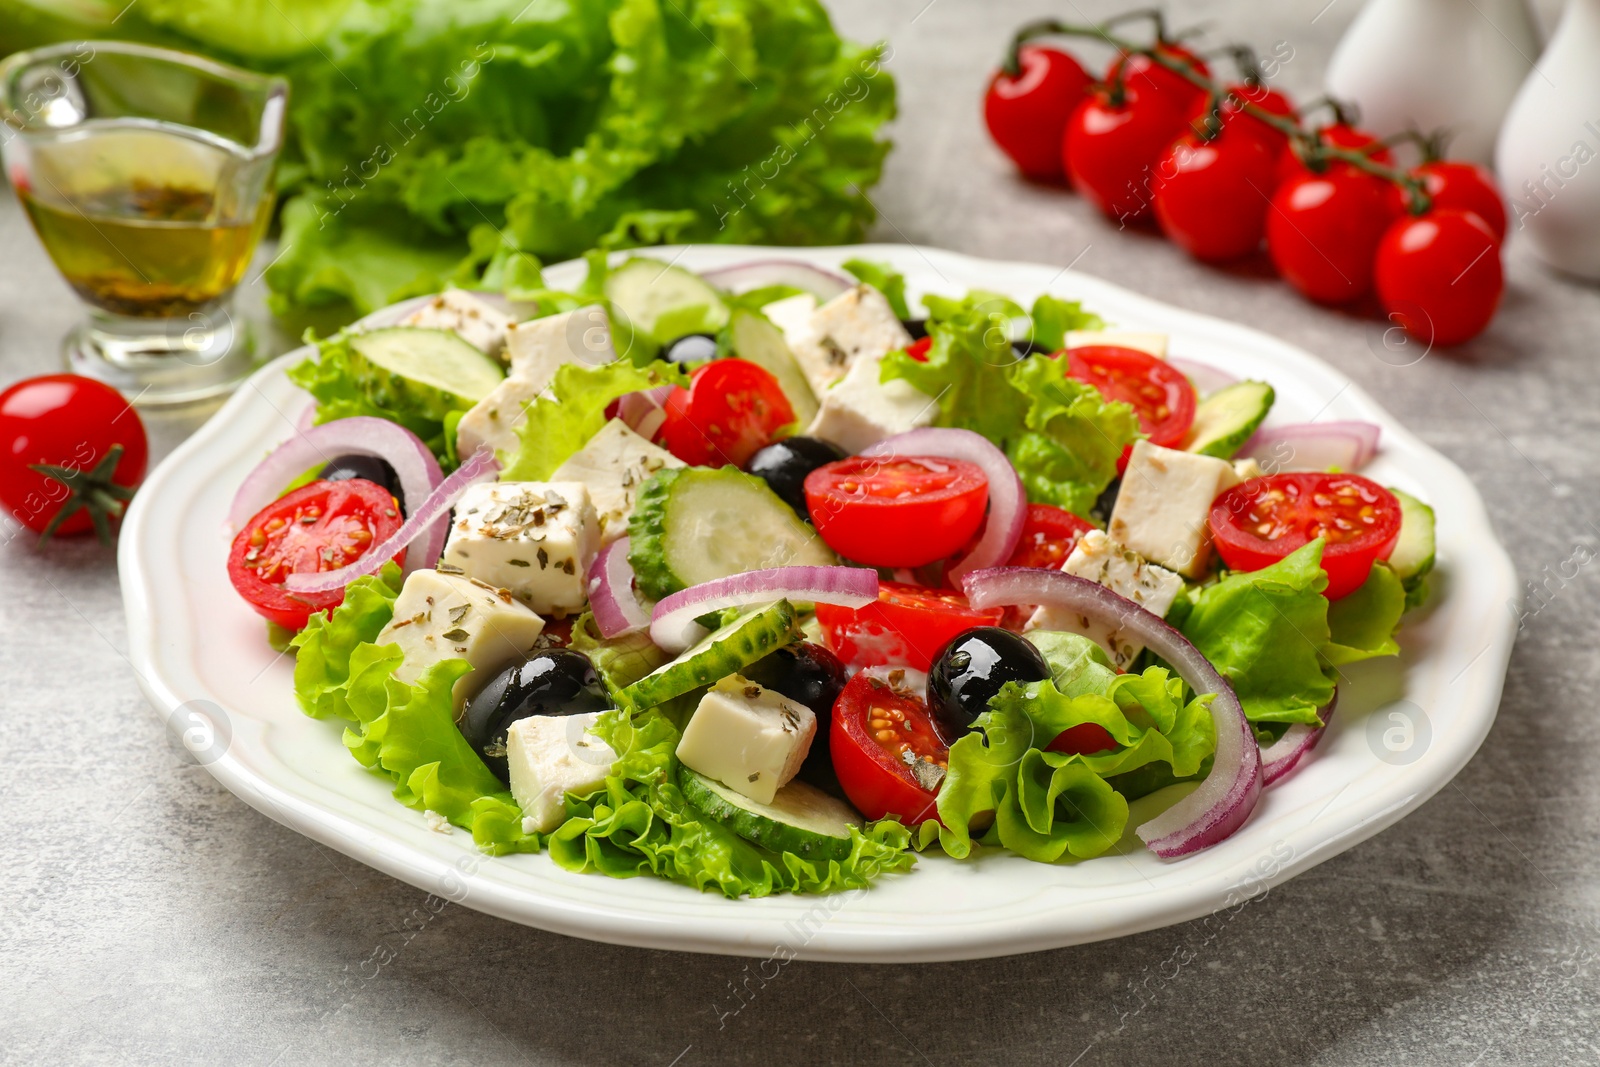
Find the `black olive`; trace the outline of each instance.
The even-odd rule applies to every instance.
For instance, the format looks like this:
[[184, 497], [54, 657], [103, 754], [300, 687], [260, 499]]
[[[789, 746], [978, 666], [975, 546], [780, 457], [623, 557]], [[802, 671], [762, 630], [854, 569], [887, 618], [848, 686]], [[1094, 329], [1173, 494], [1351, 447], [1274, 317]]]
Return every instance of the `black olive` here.
[[317, 475], [318, 479], [326, 481], [340, 481], [358, 479], [370, 481], [383, 487], [403, 505], [404, 503], [398, 476], [394, 469], [382, 459], [365, 455], [341, 455], [328, 462]]
[[462, 733], [487, 766], [503, 782], [509, 782], [505, 748], [507, 731], [515, 721], [535, 715], [569, 715], [603, 711], [612, 706], [603, 686], [587, 655], [567, 649], [550, 649], [535, 653], [528, 660], [504, 669], [468, 701], [461, 724]]
[[718, 348], [715, 336], [708, 334], [687, 334], [674, 339], [663, 347], [661, 358], [669, 362], [677, 363], [686, 369], [716, 358], [718, 354]]
[[914, 340], [919, 340], [928, 336], [927, 319], [907, 319], [900, 322]]
[[844, 458], [844, 453], [833, 444], [814, 438], [798, 436], [788, 438], [765, 447], [754, 454], [746, 465], [747, 471], [765, 480], [771, 489], [803, 518], [810, 519], [804, 492], [804, 483], [807, 475], [821, 466]]
[[952, 744], [971, 730], [975, 719], [988, 709], [989, 702], [1007, 682], [1034, 682], [1051, 677], [1050, 668], [1038, 650], [1017, 634], [997, 627], [978, 627], [960, 633], [948, 643], [933, 664], [927, 680], [927, 701], [936, 729], [947, 744]]
[[1012, 340], [1011, 346], [1016, 358], [1022, 359], [1035, 354], [1047, 355], [1051, 354], [1045, 347], [1030, 339]]
[[800, 642], [779, 649], [743, 669], [740, 674], [749, 680], [774, 691], [812, 710], [816, 716], [817, 728], [811, 747], [799, 774], [812, 784], [826, 789], [837, 788], [830, 755], [829, 740], [833, 707], [848, 680], [845, 666], [830, 650], [810, 642]]
[[1108, 523], [1117, 501], [1120, 489], [1120, 479], [1114, 479], [1100, 495], [1091, 508], [1091, 517], [1102, 523]]

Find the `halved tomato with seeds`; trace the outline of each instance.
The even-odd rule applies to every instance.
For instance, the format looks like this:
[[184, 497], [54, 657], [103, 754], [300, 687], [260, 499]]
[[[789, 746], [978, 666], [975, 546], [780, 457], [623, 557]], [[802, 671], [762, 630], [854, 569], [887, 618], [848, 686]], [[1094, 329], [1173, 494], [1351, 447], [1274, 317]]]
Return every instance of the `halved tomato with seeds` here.
[[[340, 481], [315, 481], [288, 493], [268, 505], [243, 526], [232, 542], [227, 567], [232, 585], [259, 615], [282, 627], [295, 631], [304, 628], [311, 614], [342, 604], [344, 589], [312, 593], [291, 593], [283, 586], [289, 574], [331, 571], [351, 564], [397, 532], [404, 521], [397, 502], [387, 489], [363, 478]], [[404, 560], [403, 549], [394, 559]]]
[[850, 801], [869, 821], [893, 816], [909, 827], [936, 817], [937, 794], [948, 766], [948, 749], [936, 733], [925, 702], [905, 686], [902, 672], [861, 671], [847, 684], [834, 705], [829, 742], [835, 774]]
[[[1194, 388], [1185, 375], [1165, 361], [1145, 352], [1120, 346], [1097, 345], [1076, 347], [1066, 351], [1067, 376], [1093, 386], [1108, 400], [1128, 403], [1134, 410], [1142, 431], [1154, 445], [1179, 449], [1194, 420], [1197, 401]], [[1118, 461], [1119, 473], [1125, 468], [1131, 445]]]

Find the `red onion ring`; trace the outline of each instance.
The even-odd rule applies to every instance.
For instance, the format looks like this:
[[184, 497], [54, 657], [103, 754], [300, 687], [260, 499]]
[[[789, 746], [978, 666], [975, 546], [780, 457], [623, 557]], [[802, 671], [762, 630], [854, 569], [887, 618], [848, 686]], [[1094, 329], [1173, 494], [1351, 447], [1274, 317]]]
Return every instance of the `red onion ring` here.
[[602, 636], [608, 639], [644, 630], [651, 625], [651, 610], [639, 601], [634, 586], [634, 572], [628, 559], [631, 538], [624, 536], [602, 549], [591, 567], [588, 578], [589, 601], [596, 625]]
[[1180, 358], [1169, 358], [1167, 362], [1188, 377], [1197, 393], [1203, 396], [1235, 383], [1240, 380], [1232, 374], [1206, 363]]
[[736, 295], [756, 289], [774, 285], [785, 285], [813, 294], [821, 302], [825, 302], [852, 288], [854, 282], [840, 275], [796, 260], [762, 260], [701, 272], [702, 279], [717, 288]]
[[701, 616], [728, 608], [772, 603], [781, 599], [858, 608], [877, 600], [879, 587], [878, 574], [871, 569], [840, 566], [791, 566], [752, 571], [706, 582], [671, 594], [655, 605], [649, 634], [656, 645], [674, 655], [691, 646], [706, 631], [694, 621]]
[[1316, 746], [1324, 734], [1337, 705], [1337, 689], [1333, 699], [1318, 712], [1322, 723], [1319, 727], [1304, 723], [1293, 723], [1279, 740], [1261, 751], [1264, 786], [1270, 786], [1296, 769], [1303, 757]]
[[647, 440], [652, 439], [655, 433], [665, 421], [666, 415], [664, 406], [667, 398], [675, 387], [670, 384], [623, 395], [618, 402], [617, 417], [623, 420], [628, 427]]
[[450, 510], [470, 485], [495, 476], [501, 468], [490, 449], [480, 449], [438, 485], [417, 508], [409, 513], [406, 521], [394, 535], [374, 546], [353, 563], [333, 571], [290, 574], [284, 583], [290, 592], [313, 593], [342, 588], [356, 579], [375, 572], [401, 550], [437, 527], [440, 539], [439, 548], [427, 549], [433, 538], [408, 552], [404, 573], [431, 567], [437, 562], [444, 536], [448, 531]]
[[1263, 427], [1257, 431], [1238, 453], [1238, 458], [1252, 458], [1273, 470], [1324, 470], [1335, 467], [1352, 472], [1370, 462], [1378, 452], [1381, 429], [1376, 424], [1359, 421], [1336, 421]]
[[1027, 503], [1023, 485], [1014, 467], [1002, 451], [977, 432], [955, 428], [919, 428], [882, 440], [859, 453], [865, 457], [904, 456], [933, 456], [970, 462], [981, 468], [988, 479], [988, 514], [980, 538], [968, 554], [956, 562], [949, 572], [949, 580], [956, 581], [977, 570], [999, 566], [1009, 560], [1021, 538], [1026, 519]]
[[1175, 858], [1199, 851], [1229, 837], [1246, 821], [1259, 799], [1263, 781], [1261, 755], [1252, 730], [1230, 685], [1186, 638], [1153, 613], [1097, 583], [1055, 570], [1003, 567], [970, 573], [963, 582], [964, 591], [975, 609], [1014, 605], [1046, 605], [1080, 613], [1127, 633], [1174, 667], [1181, 678], [1199, 695], [1215, 694], [1211, 707], [1217, 741], [1211, 772], [1195, 791], [1136, 830], [1149, 849], [1164, 858]]
[[272, 451], [242, 482], [230, 506], [228, 521], [234, 532], [243, 527], [256, 513], [283, 494], [284, 488], [310, 468], [322, 466], [341, 455], [364, 455], [384, 460], [394, 469], [401, 486], [401, 502], [410, 515], [444, 479], [435, 456], [416, 434], [383, 418], [356, 416], [305, 429]]

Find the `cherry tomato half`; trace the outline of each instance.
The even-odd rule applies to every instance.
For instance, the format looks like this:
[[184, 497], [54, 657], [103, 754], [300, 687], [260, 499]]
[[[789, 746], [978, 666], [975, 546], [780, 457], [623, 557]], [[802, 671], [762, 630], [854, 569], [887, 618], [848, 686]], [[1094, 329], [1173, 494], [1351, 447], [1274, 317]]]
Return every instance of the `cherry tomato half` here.
[[687, 464], [698, 466], [743, 465], [753, 454], [773, 441], [779, 431], [795, 422], [794, 411], [774, 376], [760, 365], [741, 359], [727, 358], [703, 364], [692, 371], [690, 388], [675, 387], [664, 404], [666, 415], [657, 436], [658, 442]]
[[927, 362], [932, 343], [932, 338], [926, 336], [916, 340], [904, 350], [908, 357], [919, 362]]
[[992, 138], [1026, 176], [1040, 180], [1059, 179], [1062, 175], [1061, 145], [1067, 120], [1093, 81], [1076, 59], [1064, 52], [1046, 47], [1027, 45], [1018, 50], [1020, 73], [1014, 77], [1001, 70], [993, 75], [984, 99], [984, 117]]
[[1386, 314], [1424, 344], [1452, 345], [1464, 342], [1482, 331], [1493, 317], [1504, 287], [1499, 245], [1490, 226], [1475, 212], [1442, 208], [1417, 217], [1407, 216], [1393, 223], [1376, 250], [1375, 284]]
[[1319, 175], [1308, 172], [1283, 184], [1275, 194], [1267, 218], [1267, 245], [1274, 264], [1287, 281], [1310, 300], [1328, 304], [1341, 304], [1356, 300], [1371, 289], [1374, 257], [1378, 244], [1393, 218], [1388, 182], [1346, 166]]
[[1388, 559], [1400, 533], [1401, 509], [1393, 493], [1360, 475], [1294, 471], [1250, 479], [1225, 491], [1214, 500], [1208, 521], [1218, 552], [1232, 570], [1252, 572], [1271, 565], [1320, 536], [1326, 539], [1321, 566], [1329, 578], [1325, 596], [1334, 600], [1353, 592], [1365, 582], [1375, 561]]
[[894, 456], [874, 458], [856, 456], [827, 464], [808, 474], [803, 487], [812, 520], [824, 542], [848, 559], [877, 567], [912, 568], [944, 559], [965, 546], [983, 523], [988, 497], [988, 480], [980, 468], [964, 461], [935, 457]]
[[1185, 114], [1160, 94], [1148, 93], [1139, 98], [1131, 93], [1117, 103], [1107, 89], [1097, 89], [1079, 104], [1068, 123], [1063, 146], [1065, 169], [1074, 188], [1104, 214], [1128, 224], [1149, 215], [1156, 163], [1171, 142], [1185, 132]]
[[[1134, 409], [1142, 430], [1152, 443], [1170, 448], [1180, 447], [1194, 420], [1197, 400], [1193, 386], [1184, 374], [1163, 360], [1144, 352], [1118, 346], [1083, 346], [1067, 350], [1067, 376], [1095, 387], [1106, 399], [1128, 403]], [[1124, 469], [1131, 449], [1130, 445], [1119, 460], [1119, 472]]]
[[936, 817], [937, 785], [930, 789], [919, 783], [913, 765], [921, 762], [925, 781], [938, 781], [947, 767], [948, 750], [935, 731], [925, 703], [914, 694], [863, 671], [849, 681], [834, 704], [828, 744], [836, 777], [851, 802], [868, 821], [894, 816], [910, 827]]
[[1103, 727], [1095, 723], [1086, 722], [1067, 729], [1060, 734], [1047, 746], [1047, 750], [1069, 754], [1090, 754], [1117, 748], [1118, 744], [1112, 735]]
[[[142, 481], [148, 461], [147, 437], [139, 416], [117, 390], [92, 379], [66, 373], [21, 380], [0, 392], [0, 506], [27, 529], [42, 533], [66, 509], [71, 509], [51, 533], [68, 536], [93, 529], [92, 510], [98, 507], [107, 521], [121, 517], [121, 499]], [[34, 469], [35, 464], [75, 472], [68, 482]], [[104, 472], [96, 471], [116, 445], [122, 445], [120, 457]]]
[[997, 625], [1003, 614], [1002, 608], [975, 610], [961, 593], [890, 582], [881, 582], [878, 600], [857, 610], [819, 603], [816, 607], [817, 619], [825, 634], [827, 647], [848, 664], [858, 667], [882, 665], [907, 666], [926, 671], [947, 643], [958, 634], [973, 627]]
[[1190, 132], [1174, 142], [1155, 169], [1158, 176], [1153, 202], [1156, 217], [1164, 233], [1193, 257], [1206, 262], [1220, 262], [1239, 258], [1258, 251], [1264, 234], [1270, 198], [1275, 188], [1276, 157], [1259, 136], [1243, 131], [1239, 118], [1262, 124], [1248, 116], [1237, 116], [1209, 141]]
[[[1422, 179], [1433, 209], [1459, 209], [1477, 214], [1491, 229], [1497, 242], [1503, 243], [1507, 232], [1507, 220], [1505, 206], [1492, 176], [1485, 168], [1468, 162], [1441, 160], [1422, 164], [1411, 171], [1412, 175]], [[1399, 186], [1391, 186], [1396, 201], [1396, 216], [1404, 213], [1404, 195]]]
[[1029, 504], [1023, 532], [1016, 548], [1006, 565], [1055, 569], [1060, 569], [1084, 533], [1096, 528], [1092, 523], [1062, 508], [1045, 504]]
[[[226, 565], [233, 586], [259, 615], [289, 630], [303, 629], [312, 613], [335, 607], [343, 601], [343, 588], [317, 593], [291, 593], [283, 586], [289, 574], [333, 571], [359, 560], [371, 547], [397, 533], [403, 521], [399, 506], [388, 490], [362, 478], [334, 482], [314, 481], [288, 493], [269, 504], [247, 522], [233, 540]], [[403, 562], [404, 550], [394, 558]]]

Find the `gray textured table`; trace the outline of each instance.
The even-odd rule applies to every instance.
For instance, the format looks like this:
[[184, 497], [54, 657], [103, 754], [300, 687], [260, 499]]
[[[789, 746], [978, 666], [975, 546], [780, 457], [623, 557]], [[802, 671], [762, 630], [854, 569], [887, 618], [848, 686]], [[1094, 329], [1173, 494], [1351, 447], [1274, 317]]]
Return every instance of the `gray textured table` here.
[[[1254, 902], [1217, 933], [1194, 923], [1108, 943], [988, 962], [910, 967], [791, 964], [762, 988], [742, 961], [575, 942], [450, 906], [417, 929], [423, 894], [278, 826], [240, 802], [172, 750], [121, 656], [126, 634], [112, 555], [82, 540], [45, 549], [0, 528], [0, 663], [5, 681], [0, 731], [0, 1062], [678, 1063], [1001, 1062], [1101, 1064], [1284, 1063], [1562, 1063], [1600, 1060], [1600, 803], [1596, 578], [1587, 568], [1568, 581], [1552, 577], [1579, 547], [1600, 542], [1593, 449], [1600, 438], [1600, 292], [1553, 279], [1513, 240], [1504, 308], [1488, 333], [1464, 350], [1402, 368], [1383, 360], [1375, 324], [1307, 306], [1268, 278], [1203, 269], [1152, 237], [1116, 233], [1073, 197], [1020, 185], [987, 142], [977, 117], [978, 90], [1010, 27], [1045, 7], [953, 0], [838, 5], [849, 34], [892, 39], [903, 102], [875, 235], [991, 256], [1068, 263], [1165, 300], [1260, 326], [1316, 353], [1352, 377], [1476, 480], [1524, 578], [1541, 582], [1540, 609], [1525, 620], [1494, 732], [1459, 779], [1404, 822]], [[56, 342], [78, 313], [9, 199], [0, 202], [0, 383], [54, 369]], [[1176, 23], [1210, 20], [1216, 34], [1293, 47], [1281, 82], [1307, 97], [1357, 3], [1230, 2], [1182, 4]], [[170, 449], [183, 427], [156, 425], [157, 450]], [[754, 991], [734, 1015], [733, 986]]]

